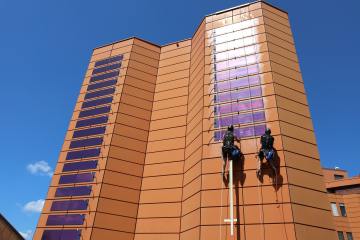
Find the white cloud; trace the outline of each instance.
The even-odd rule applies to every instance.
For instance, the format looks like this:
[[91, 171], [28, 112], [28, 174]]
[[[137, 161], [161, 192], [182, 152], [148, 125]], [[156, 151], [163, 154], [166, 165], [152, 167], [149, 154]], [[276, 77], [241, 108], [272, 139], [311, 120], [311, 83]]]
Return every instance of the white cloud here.
[[44, 205], [45, 200], [41, 199], [36, 201], [31, 201], [25, 204], [25, 206], [23, 208], [24, 211], [29, 212], [41, 212]]
[[50, 177], [51, 177], [53, 173], [51, 168], [46, 161], [39, 161], [32, 164], [28, 164], [27, 166], [27, 170], [32, 174], [46, 175]]
[[20, 232], [22, 231], [19, 232], [21, 236], [22, 235], [26, 240], [31, 240], [32, 238], [32, 231], [30, 230], [25, 231], [27, 232]]

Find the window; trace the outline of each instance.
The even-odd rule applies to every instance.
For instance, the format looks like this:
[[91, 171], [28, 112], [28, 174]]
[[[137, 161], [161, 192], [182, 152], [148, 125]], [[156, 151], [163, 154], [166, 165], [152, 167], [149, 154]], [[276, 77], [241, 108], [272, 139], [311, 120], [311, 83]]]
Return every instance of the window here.
[[353, 240], [353, 237], [351, 232], [346, 232], [347, 240]]
[[79, 186], [77, 187], [71, 187], [57, 188], [55, 193], [55, 197], [60, 197], [77, 196], [83, 196], [90, 195], [92, 188], [91, 186]]
[[339, 203], [340, 213], [341, 211], [341, 216], [346, 217], [347, 215], [345, 205], [343, 203]]
[[345, 240], [343, 232], [339, 231], [337, 232], [338, 234], [338, 239], [341, 240]]
[[87, 89], [87, 91], [88, 91], [100, 88], [111, 86], [116, 84], [117, 80], [115, 79], [113, 80], [111, 80], [102, 82], [95, 84], [89, 85]]
[[85, 100], [93, 98], [107, 95], [112, 94], [115, 92], [115, 88], [114, 87], [112, 88], [107, 89], [94, 92], [88, 93], [85, 95]]
[[331, 208], [333, 216], [339, 216], [338, 209], [337, 208], [337, 204], [332, 202], [331, 204]]
[[94, 179], [95, 173], [81, 173], [83, 174], [78, 174], [64, 175], [60, 176], [59, 183], [60, 184], [80, 183], [85, 182], [92, 182]]
[[334, 175], [334, 179], [337, 180], [342, 179], [345, 177], [343, 175], [335, 174]]
[[102, 74], [103, 75], [94, 76], [90, 78], [90, 83], [91, 83], [102, 80], [109, 78], [117, 77], [119, 75], [119, 71], [118, 70], [113, 72]]
[[105, 98], [97, 99], [92, 101], [84, 102], [83, 101], [82, 108], [82, 109], [95, 106], [111, 103], [113, 99], [113, 97], [107, 97]]
[[96, 62], [95, 63], [95, 67], [96, 67], [107, 64], [118, 61], [121, 61], [123, 59], [123, 55], [119, 55], [117, 56], [116, 56], [102, 60], [100, 60]]

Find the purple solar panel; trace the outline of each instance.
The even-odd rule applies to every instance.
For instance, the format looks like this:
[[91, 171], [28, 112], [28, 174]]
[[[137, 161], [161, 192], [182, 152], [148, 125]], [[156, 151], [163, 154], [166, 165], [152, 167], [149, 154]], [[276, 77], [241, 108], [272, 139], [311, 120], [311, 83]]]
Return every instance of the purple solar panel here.
[[68, 152], [67, 155], [66, 160], [78, 159], [82, 158], [95, 157], [100, 155], [100, 148], [94, 148], [96, 149], [91, 149], [76, 151]]
[[65, 215], [49, 215], [47, 219], [46, 225], [48, 226], [61, 225], [82, 225], [84, 221], [85, 217], [85, 215], [83, 214], [67, 214]]
[[115, 71], [112, 72], [108, 73], [107, 73], [100, 75], [94, 76], [90, 78], [90, 83], [102, 80], [109, 78], [117, 77], [119, 74], [119, 70]]
[[108, 116], [100, 116], [102, 117], [98, 117], [82, 120], [77, 121], [76, 126], [76, 128], [81, 127], [89, 126], [99, 124], [106, 123], [108, 120]]
[[106, 106], [104, 107], [94, 108], [94, 109], [82, 111], [79, 114], [79, 118], [84, 117], [95, 115], [106, 113], [110, 112], [111, 108], [110, 106]]
[[76, 196], [85, 196], [90, 195], [92, 187], [90, 186], [79, 186], [77, 187], [71, 187], [57, 188], [56, 190], [55, 197], [59, 197]]
[[[246, 127], [240, 128], [235, 128], [234, 132], [237, 137], [242, 138], [257, 136], [260, 136], [265, 133], [264, 132], [266, 128], [266, 126], [264, 123], [263, 125], [259, 125]], [[214, 139], [215, 141], [219, 141], [222, 140], [223, 135], [225, 134], [226, 130], [219, 130], [214, 132]]]
[[100, 90], [95, 92], [91, 92], [86, 94], [84, 99], [87, 100], [93, 98], [107, 95], [112, 94], [115, 92], [115, 88], [113, 86], [112, 88], [104, 89], [105, 90]]
[[84, 147], [100, 145], [103, 143], [103, 137], [99, 137], [97, 138], [90, 138], [79, 140], [71, 141], [70, 145], [70, 149], [75, 148]]
[[112, 103], [113, 97], [106, 97], [104, 98], [98, 99], [90, 101], [84, 102], [82, 104], [82, 109], [90, 107], [92, 107], [100, 105]]
[[65, 163], [63, 167], [63, 172], [76, 171], [92, 169], [96, 169], [98, 161], [96, 160], [92, 161], [86, 161], [70, 163]]
[[119, 56], [115, 56], [102, 60], [98, 60], [100, 61], [95, 62], [95, 67], [96, 67], [107, 64], [114, 62], [121, 61], [123, 59], [123, 55], [117, 55]]
[[65, 211], [82, 210], [86, 210], [88, 206], [88, 200], [67, 200], [63, 201], [53, 201], [50, 211]]
[[92, 182], [94, 179], [95, 173], [91, 172], [92, 173], [82, 173], [78, 174], [64, 175], [60, 176], [59, 183], [60, 184], [80, 183], [87, 182]]
[[65, 229], [61, 230], [44, 230], [41, 240], [80, 240], [81, 234], [81, 230], [69, 229], [65, 230]]
[[108, 71], [115, 69], [119, 69], [121, 67], [121, 63], [117, 63], [115, 64], [109, 65], [107, 66], [94, 69], [92, 73], [93, 75], [96, 74], [103, 72]]
[[88, 91], [100, 88], [111, 86], [115, 85], [117, 81], [116, 79], [111, 79], [113, 80], [110, 80], [94, 84], [89, 85], [87, 89], [87, 91]]
[[73, 136], [73, 138], [88, 136], [93, 135], [104, 134], [106, 129], [105, 125], [104, 127], [89, 128], [87, 129], [74, 131]]

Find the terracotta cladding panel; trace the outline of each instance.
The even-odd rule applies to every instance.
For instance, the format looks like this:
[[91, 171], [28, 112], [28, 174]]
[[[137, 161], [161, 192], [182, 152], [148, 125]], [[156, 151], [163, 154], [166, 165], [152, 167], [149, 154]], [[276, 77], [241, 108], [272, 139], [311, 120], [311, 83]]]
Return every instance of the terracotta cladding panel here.
[[153, 233], [149, 234], [143, 233], [137, 233], [135, 236], [134, 240], [147, 240], [151, 239], [158, 240], [178, 240], [179, 238], [179, 234], [174, 234], [162, 233], [164, 234], [158, 233]]
[[136, 233], [178, 233], [179, 231], [180, 226], [180, 222], [179, 218], [151, 218], [149, 219], [138, 219], [136, 227]]
[[177, 127], [166, 129], [161, 130], [153, 131], [150, 132], [148, 141], [150, 142], [154, 141], [167, 139], [171, 138], [175, 138], [184, 137], [186, 128], [187, 127], [183, 126], [181, 127]]
[[166, 175], [173, 174], [182, 174], [183, 172], [183, 168], [184, 162], [182, 161], [174, 161], [176, 162], [171, 162], [155, 164], [150, 164], [145, 165], [144, 170], [143, 176], [145, 177], [154, 176]]
[[110, 150], [109, 151], [109, 157], [112, 157], [118, 159], [123, 160], [134, 163], [143, 164], [145, 155], [145, 153], [138, 152], [133, 150], [123, 148], [115, 146], [111, 146]]
[[[149, 101], [153, 101], [153, 96], [154, 96], [153, 92], [147, 90], [142, 89], [145, 87], [139, 87], [139, 83], [138, 85], [135, 81], [128, 80], [130, 81], [126, 84], [124, 85], [127, 87], [124, 87], [122, 93], [134, 96], [139, 96], [139, 98], [144, 99]], [[139, 81], [141, 81], [140, 79]]]
[[276, 14], [272, 14], [272, 13], [266, 10], [263, 10], [263, 17], [265, 24], [266, 24], [275, 28], [291, 36], [292, 36], [291, 28], [290, 28], [288, 20], [282, 18], [277, 16]]
[[[156, 75], [158, 70], [158, 68], [147, 64], [145, 60], [140, 57], [137, 56], [136, 59], [131, 57], [129, 62], [128, 67], [142, 71], [152, 75]], [[154, 62], [157, 62], [155, 59]]]
[[110, 198], [116, 200], [124, 201], [132, 203], [138, 203], [140, 191], [132, 189], [121, 187], [110, 185], [104, 183], [102, 184], [101, 193], [101, 197], [108, 198]]
[[112, 230], [128, 232], [134, 232], [135, 228], [136, 219], [127, 217], [119, 216], [108, 214], [97, 212], [95, 219], [94, 226], [95, 227], [99, 228], [103, 228]]
[[125, 125], [121, 124], [115, 124], [114, 130], [113, 133], [116, 134], [127, 137], [130, 137], [134, 139], [146, 142], [148, 138], [148, 131], [141, 129]]
[[[295, 224], [295, 233], [296, 231], [297, 240], [317, 239], [337, 240], [335, 231], [328, 229], [319, 228], [312, 226], [308, 226], [299, 224]], [[320, 219], [316, 218], [314, 219], [318, 219], [319, 220]]]
[[133, 189], [140, 189], [141, 183], [141, 178], [139, 177], [121, 173], [119, 173], [111, 171], [105, 171], [104, 177], [103, 179], [103, 183], [106, 183], [114, 185], [119, 186], [127, 187]]
[[136, 218], [138, 209], [138, 205], [134, 203], [130, 203], [121, 201], [113, 200], [114, 199], [99, 198], [98, 206], [97, 207], [97, 211], [116, 215], [121, 215], [127, 217]]
[[186, 78], [175, 80], [167, 82], [162, 83], [160, 84], [156, 84], [155, 92], [167, 91], [168, 90], [183, 87], [188, 87], [188, 82], [189, 80], [187, 76]]
[[141, 197], [139, 202], [140, 204], [147, 203], [157, 203], [176, 202], [180, 202], [182, 198], [182, 188], [174, 188], [170, 189], [163, 189], [149, 190], [145, 190], [141, 191]]
[[156, 130], [169, 128], [174, 127], [178, 127], [185, 126], [186, 124], [186, 116], [177, 116], [179, 117], [174, 117], [157, 120], [152, 121], [150, 125], [150, 129], [151, 131]]
[[157, 84], [162, 83], [163, 83], [175, 80], [183, 79], [188, 77], [189, 75], [189, 70], [183, 70], [179, 71], [158, 76], [157, 80]]
[[143, 119], [149, 121], [151, 117], [151, 112], [140, 108], [123, 103], [121, 103], [119, 109], [119, 113], [127, 114], [128, 115]]
[[181, 55], [177, 55], [173, 57], [161, 60], [159, 63], [159, 68], [171, 66], [174, 64], [182, 63], [185, 62], [189, 62], [190, 60], [190, 50], [189, 53], [184, 54], [183, 52]]
[[184, 216], [182, 216], [181, 221], [181, 232], [191, 229], [200, 225], [201, 218], [200, 217], [200, 209], [198, 209]]
[[113, 239], [132, 240], [134, 239], [134, 235], [133, 233], [129, 233], [117, 231], [107, 230], [108, 229], [93, 228], [91, 236], [91, 239], [94, 240]]
[[328, 198], [326, 193], [308, 189], [299, 187], [297, 186], [291, 185], [289, 186], [290, 190], [290, 193], [292, 202], [299, 204], [308, 206], [322, 209], [327, 210], [329, 210]]
[[282, 56], [275, 52], [269, 52], [269, 57], [270, 61], [273, 61], [277, 63], [287, 67], [297, 72], [300, 72], [300, 68], [298, 63], [283, 56]]
[[182, 187], [182, 184], [183, 178], [182, 174], [178, 174], [178, 175], [159, 176], [153, 177], [147, 177], [143, 178], [141, 188], [143, 190], [158, 189], [171, 188], [175, 188]]
[[159, 53], [161, 51], [161, 47], [153, 44], [151, 44], [140, 39], [136, 38], [134, 38], [133, 44], [139, 46], [140, 46], [149, 50]]
[[[117, 116], [116, 121], [117, 123], [122, 125], [122, 124], [130, 127], [134, 127], [139, 128], [143, 130], [148, 130], [149, 128], [150, 123], [149, 120], [142, 119], [137, 117], [125, 114], [118, 113]], [[117, 127], [116, 128], [117, 130]]]
[[[265, 25], [266, 31], [267, 33], [277, 37], [291, 44], [294, 44], [292, 35], [290, 35], [280, 30], [278, 30], [278, 26], [273, 24], [271, 25], [267, 25], [267, 24]], [[268, 22], [269, 24], [269, 21]]]
[[134, 68], [129, 67], [127, 70], [126, 74], [129, 76], [140, 79], [147, 82], [151, 83], [155, 83], [156, 81], [156, 75], [153, 75]]
[[179, 56], [187, 54], [191, 51], [191, 46], [185, 46], [187, 47], [182, 47], [175, 50], [170, 51], [161, 53], [160, 56], [160, 62], [166, 60]]
[[147, 142], [134, 139], [128, 137], [120, 136], [122, 135], [113, 134], [112, 137], [111, 145], [112, 145], [125, 148], [132, 150], [141, 152], [145, 153], [146, 151]]
[[330, 226], [332, 226], [332, 219], [331, 214], [329, 210], [324, 210], [320, 209], [312, 208], [305, 206], [294, 204], [292, 206], [294, 217], [294, 221], [297, 223], [326, 228]]
[[131, 52], [131, 58], [134, 59], [135, 59], [143, 63], [147, 63], [146, 64], [151, 66], [155, 68], [157, 68], [159, 66], [159, 62], [158, 59], [156, 59], [140, 54], [135, 52]]
[[191, 44], [191, 39], [184, 39], [186, 40], [177, 41], [179, 42], [169, 44], [161, 47], [161, 51], [162, 53], [178, 49], [180, 46], [180, 48], [183, 47], [190, 46]]
[[276, 100], [277, 106], [281, 108], [292, 112], [297, 113], [309, 118], [311, 117], [310, 114], [308, 106], [302, 104], [291, 100], [280, 96], [276, 96]]
[[322, 192], [325, 192], [325, 187], [322, 175], [318, 175], [302, 171], [296, 169], [288, 168], [287, 171], [287, 176], [289, 180], [289, 183], [295, 185], [315, 190]]
[[268, 51], [276, 53], [292, 61], [297, 62], [298, 62], [297, 54], [284, 48], [280, 46], [274, 44], [270, 42], [267, 42]]
[[320, 162], [318, 159], [304, 156], [305, 155], [297, 154], [292, 152], [286, 151], [284, 151], [285, 161], [287, 166], [290, 167], [309, 172], [321, 175], [322, 173]]
[[[152, 112], [152, 121], [169, 118], [179, 116], [183, 116], [187, 114], [187, 106], [185, 105], [181, 105], [183, 106], [173, 107], [169, 108], [155, 111]], [[158, 127], [160, 127], [159, 125]]]
[[199, 240], [200, 238], [200, 227], [196, 227], [194, 228], [180, 233], [180, 240]]
[[308, 130], [312, 131], [314, 130], [313, 127], [312, 120], [311, 118], [300, 115], [294, 112], [289, 111], [284, 109], [278, 108], [280, 109], [277, 109], [279, 115], [279, 119], [282, 121], [292, 124], [296, 126], [301, 127]]
[[294, 53], [296, 53], [296, 50], [294, 44], [288, 42], [276, 36], [269, 33], [265, 35], [268, 42], [274, 44], [283, 48]]
[[173, 64], [169, 66], [164, 67], [160, 67], [158, 70], [158, 75], [162, 75], [178, 71], [186, 70], [189, 69], [190, 65], [190, 63], [188, 60], [187, 62], [177, 63]]
[[195, 210], [196, 209], [200, 208], [201, 204], [201, 198], [202, 194], [203, 193], [199, 192], [195, 194], [183, 201], [182, 202], [182, 212], [181, 210], [182, 216], [185, 215], [186, 215], [191, 212]]
[[181, 203], [158, 203], [160, 204], [154, 203], [156, 204], [140, 204], [139, 207], [139, 211], [137, 217], [140, 218], [155, 218], [174, 217], [178, 217], [180, 216], [181, 208]]
[[159, 59], [159, 55], [160, 55], [159, 53], [148, 49], [143, 47], [144, 46], [134, 45], [133, 44], [132, 51], [145, 56], [153, 59]]
[[146, 154], [146, 158], [145, 160], [146, 164], [159, 163], [177, 161], [184, 160], [184, 150], [182, 149], [176, 149], [178, 150], [173, 150], [157, 152], [149, 153]]
[[170, 90], [157, 93], [155, 93], [154, 97], [154, 101], [159, 101], [173, 98], [177, 97], [186, 96], [188, 93], [188, 89], [187, 87], [184, 87], [180, 88], [172, 89]]
[[315, 144], [316, 144], [316, 142], [315, 135], [313, 131], [309, 130], [284, 122], [280, 122], [280, 126], [282, 134], [293, 138], [297, 138], [299, 140], [310, 143]]

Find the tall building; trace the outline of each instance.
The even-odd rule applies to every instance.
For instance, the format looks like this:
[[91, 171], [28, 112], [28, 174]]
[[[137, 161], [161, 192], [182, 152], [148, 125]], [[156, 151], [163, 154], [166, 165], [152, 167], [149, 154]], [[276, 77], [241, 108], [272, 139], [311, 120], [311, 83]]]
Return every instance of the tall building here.
[[348, 177], [347, 171], [339, 169], [332, 169], [324, 168], [323, 170], [324, 172], [325, 184], [328, 194], [330, 204], [337, 234], [339, 240], [349, 240], [360, 239], [360, 175], [355, 177]]
[[[134, 37], [96, 48], [93, 52], [49, 189], [44, 207], [33, 239], [52, 240], [108, 239], [137, 240], [155, 239], [160, 240], [250, 239], [282, 240], [337, 239], [328, 202], [311, 118], [287, 13], [265, 2], [257, 1], [211, 14], [204, 18], [191, 38], [162, 46]], [[239, 146], [245, 158], [234, 165], [234, 197], [235, 235], [231, 237], [229, 223], [223, 221], [229, 217], [228, 183], [222, 176], [221, 146], [223, 134], [229, 124], [235, 125], [235, 132], [241, 139]], [[266, 127], [271, 128], [275, 141], [279, 171], [275, 178], [264, 161], [263, 174], [259, 179], [256, 175], [258, 164], [256, 154], [260, 147], [259, 136], [263, 134]]]

